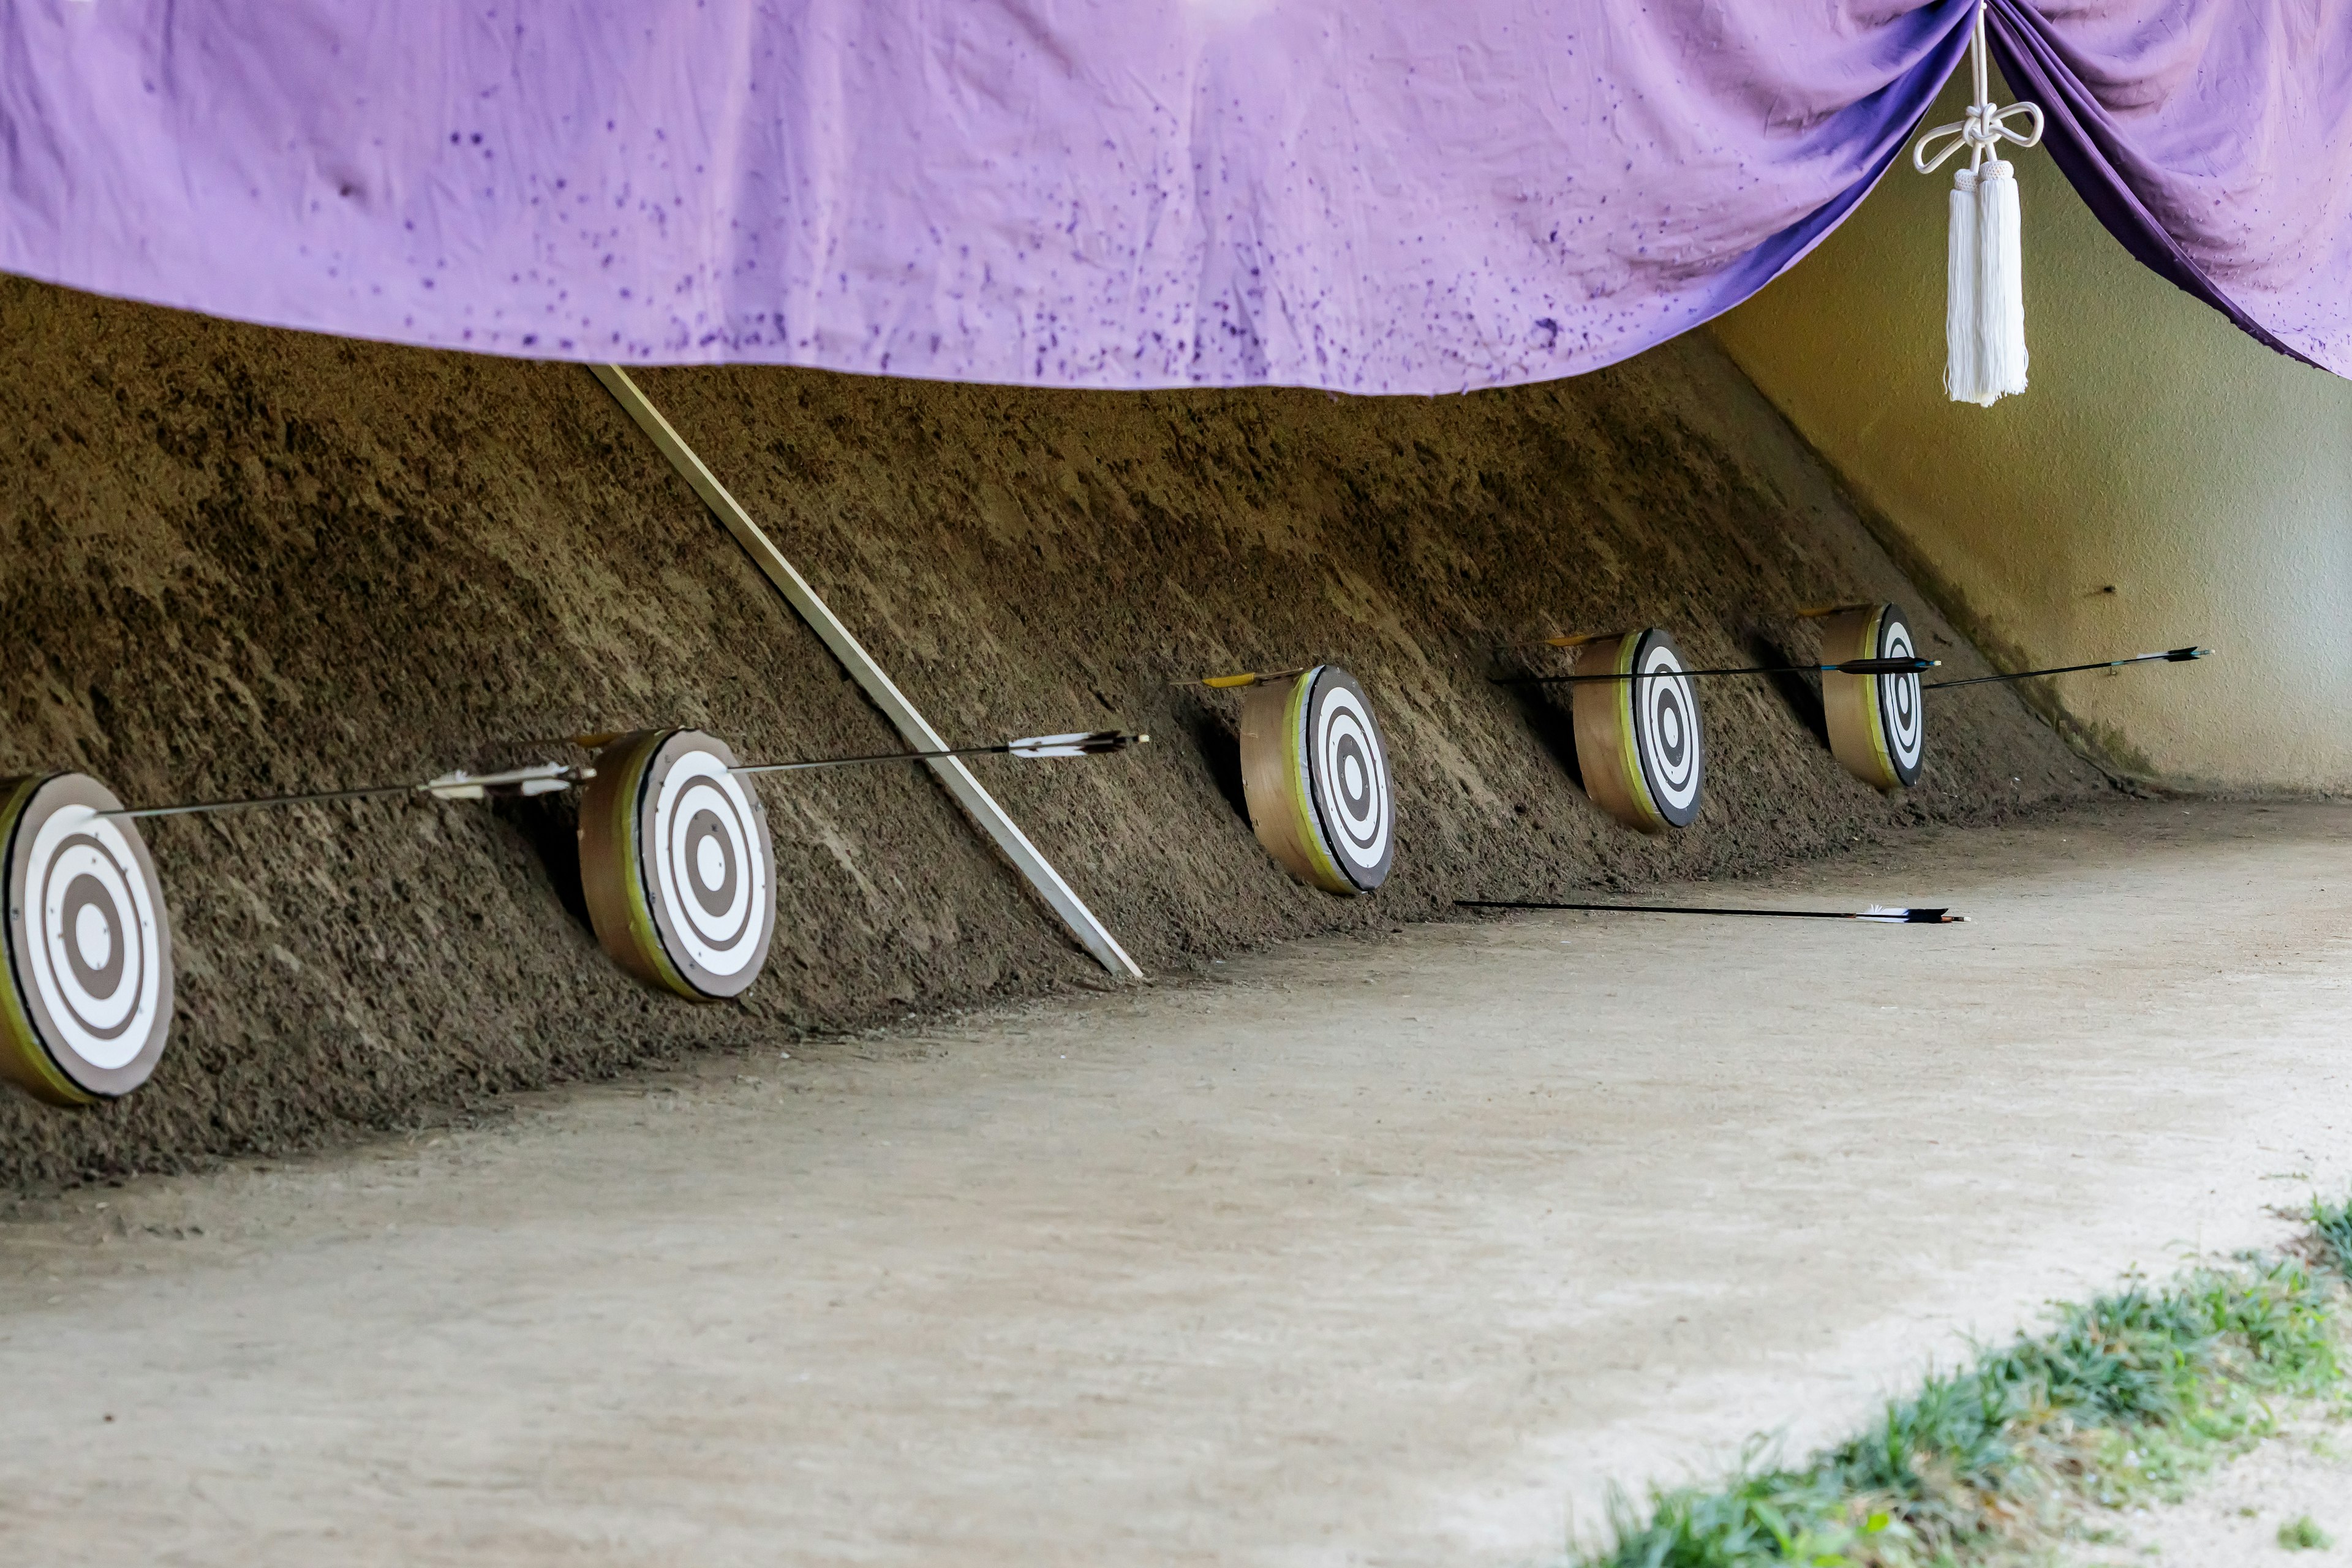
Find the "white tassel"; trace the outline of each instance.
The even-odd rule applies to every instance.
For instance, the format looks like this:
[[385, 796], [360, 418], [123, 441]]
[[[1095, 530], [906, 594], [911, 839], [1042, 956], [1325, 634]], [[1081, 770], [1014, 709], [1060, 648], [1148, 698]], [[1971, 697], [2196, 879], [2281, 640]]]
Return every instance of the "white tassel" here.
[[1951, 400], [1965, 402], [1990, 401], [1983, 396], [1978, 349], [1978, 219], [1977, 176], [1973, 170], [1964, 167], [1956, 171], [1954, 190], [1948, 195], [1947, 355], [1945, 387]]
[[[1979, 0], [1970, 48], [1974, 93], [1966, 120], [1925, 132], [1912, 152], [1914, 168], [1929, 174], [1963, 150], [1970, 153], [1969, 165], [1957, 170], [1948, 202], [1946, 390], [1951, 400], [1990, 406], [1999, 397], [2026, 391], [2028, 356], [2025, 343], [2019, 197], [2012, 164], [1988, 155], [2005, 142], [2029, 148], [2039, 144], [2044, 125], [2041, 109], [2028, 102], [2000, 108], [1991, 101], [1990, 56], [1984, 0]], [[2021, 132], [2009, 123], [2012, 119], [2031, 121], [2031, 132]]]
[[2028, 355], [2024, 330], [2020, 204], [2013, 166], [2006, 161], [1989, 160], [1978, 169], [1976, 236], [1979, 265], [1976, 295], [1980, 402], [1989, 405], [2001, 395], [2022, 393], [2027, 387]]

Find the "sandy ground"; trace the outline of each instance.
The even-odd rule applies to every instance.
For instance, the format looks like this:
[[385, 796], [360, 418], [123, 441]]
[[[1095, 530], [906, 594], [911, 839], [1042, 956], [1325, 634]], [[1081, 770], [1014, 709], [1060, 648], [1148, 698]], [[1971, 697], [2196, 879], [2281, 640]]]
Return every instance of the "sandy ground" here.
[[22, 1563], [1517, 1563], [1547, 1559], [1614, 1482], [1706, 1471], [1759, 1428], [1801, 1445], [1841, 1429], [1927, 1363], [2137, 1268], [2288, 1235], [2282, 1209], [2352, 1181], [2352, 1106], [2342, 1023], [2352, 967], [2352, 808], [2143, 804], [1995, 831], [1948, 831], [1752, 885], [1682, 890], [1734, 902], [1950, 901], [1974, 923], [1940, 928], [1549, 914], [1305, 943], [1220, 967], [1212, 982], [1045, 1004], [538, 1098], [496, 1126], [18, 1205], [0, 1229], [0, 1542]]
[[[2325, 1568], [2352, 1552], [2352, 1408], [2340, 1405], [2297, 1413], [2277, 1436], [2204, 1478], [2181, 1503], [2137, 1510], [2091, 1521], [2103, 1537], [2071, 1552], [2065, 1568], [2147, 1568], [2152, 1562], [2203, 1568], [2275, 1568], [2296, 1561]], [[2328, 1547], [2282, 1549], [2281, 1527], [2305, 1518], [2319, 1527]]]

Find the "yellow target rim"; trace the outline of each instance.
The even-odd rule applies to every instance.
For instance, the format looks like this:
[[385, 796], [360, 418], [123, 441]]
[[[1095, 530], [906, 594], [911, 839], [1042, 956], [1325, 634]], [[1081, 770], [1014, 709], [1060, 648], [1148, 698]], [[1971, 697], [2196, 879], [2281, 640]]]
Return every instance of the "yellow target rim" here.
[[[22, 997], [13, 950], [0, 964], [0, 1074], [35, 1097], [57, 1105], [75, 1107], [95, 1104], [98, 1097], [80, 1089], [60, 1071], [39, 1041]], [[26, 806], [43, 780], [34, 776], [7, 782], [0, 805], [0, 851], [12, 846]]]

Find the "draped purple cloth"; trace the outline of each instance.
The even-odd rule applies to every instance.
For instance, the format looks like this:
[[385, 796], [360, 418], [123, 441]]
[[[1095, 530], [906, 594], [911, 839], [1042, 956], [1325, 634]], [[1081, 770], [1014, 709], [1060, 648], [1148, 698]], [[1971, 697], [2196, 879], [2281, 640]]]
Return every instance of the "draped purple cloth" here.
[[[1737, 304], [1820, 241], [1887, 167], [1963, 52], [1973, 0], [15, 0], [0, 17], [0, 270], [260, 322], [430, 345], [583, 361], [779, 363], [955, 380], [1100, 387], [1276, 383], [1360, 392], [1442, 392], [1559, 377], [1622, 359]], [[2071, 175], [2105, 181], [2136, 245], [2285, 346], [2343, 368], [2342, 18], [2332, 0], [2121, 0], [2062, 8], [1997, 0], [2002, 40], [2026, 77], [2043, 62]]]
[[2105, 226], [2143, 263], [2212, 305], [2261, 342], [2341, 374], [2352, 374], [2352, 7], [2337, 0], [1990, 0], [1996, 58], [2015, 93], [2042, 105], [2049, 120], [2043, 145]]

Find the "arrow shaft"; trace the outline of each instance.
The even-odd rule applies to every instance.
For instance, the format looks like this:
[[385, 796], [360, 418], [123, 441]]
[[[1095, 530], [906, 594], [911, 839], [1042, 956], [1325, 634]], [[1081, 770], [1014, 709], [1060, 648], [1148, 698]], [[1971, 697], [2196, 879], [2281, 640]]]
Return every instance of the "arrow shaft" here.
[[730, 770], [734, 774], [757, 774], [910, 761], [920, 761], [1006, 753], [1013, 750], [1009, 742], [991, 745], [930, 751], [894, 752], [840, 758], [740, 765]]
[[2182, 649], [2148, 653], [2122, 658], [1953, 680], [1927, 683], [1923, 689], [1940, 689], [1990, 683], [2007, 682], [2058, 674], [2116, 668], [2138, 663], [2154, 661], [2186, 662], [2201, 655], [2201, 650]]
[[1855, 921], [1863, 918], [1848, 911], [1766, 910], [1750, 908], [1666, 906], [1514, 900], [1456, 900], [1455, 906], [1464, 908], [1716, 915], [1774, 918], [1816, 919]]
[[1796, 665], [1774, 667], [1740, 667], [1495, 678], [1497, 684], [1570, 684], [1694, 677], [1752, 676], [1790, 673], [1874, 675], [1916, 674], [1939, 661], [1895, 658], [1854, 660], [1836, 665]]
[[412, 784], [244, 798], [105, 812], [99, 815], [132, 819], [221, 813], [255, 808], [390, 797], [417, 793], [423, 787]]

